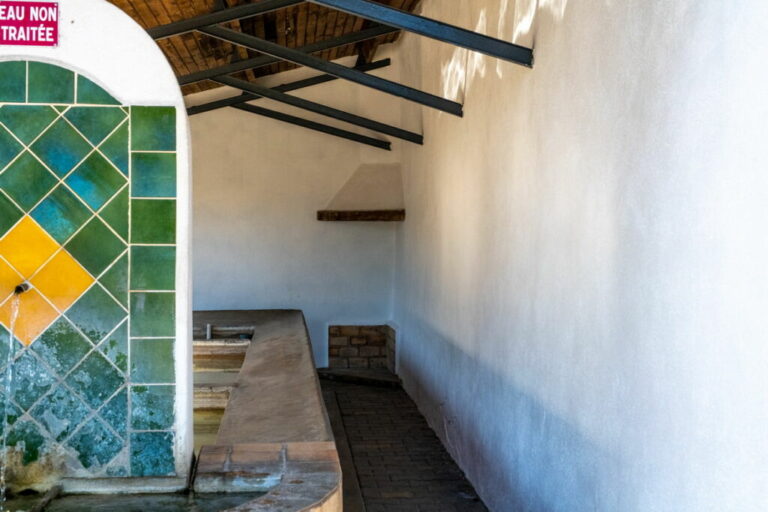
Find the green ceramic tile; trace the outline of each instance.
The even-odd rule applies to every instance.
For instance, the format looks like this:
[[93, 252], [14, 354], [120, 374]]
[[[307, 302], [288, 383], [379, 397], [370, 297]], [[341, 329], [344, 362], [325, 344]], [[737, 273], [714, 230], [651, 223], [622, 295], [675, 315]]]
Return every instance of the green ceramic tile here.
[[127, 427], [128, 406], [127, 401], [127, 392], [124, 388], [99, 411], [102, 418], [108, 424], [120, 435], [126, 437]]
[[118, 455], [119, 452], [123, 450], [124, 442], [119, 437], [114, 434], [97, 418], [93, 418], [77, 431], [67, 443], [78, 455], [78, 459], [84, 468], [99, 468], [107, 464]]
[[92, 151], [92, 146], [64, 120], [60, 119], [53, 124], [30, 148], [42, 161], [60, 177], [64, 177], [69, 172]]
[[171, 383], [175, 382], [174, 357], [174, 339], [153, 339], [149, 340], [135, 339], [131, 341], [131, 382], [148, 384], [153, 383]]
[[10, 201], [4, 194], [0, 193], [0, 238], [22, 217], [23, 212]]
[[127, 183], [125, 177], [98, 153], [94, 152], [66, 179], [66, 183], [95, 211], [99, 209], [116, 194], [119, 189]]
[[98, 276], [114, 261], [122, 254], [126, 246], [120, 239], [113, 234], [101, 220], [94, 218], [79, 232], [69, 241], [65, 247], [92, 275]]
[[78, 332], [69, 321], [62, 317], [49, 327], [31, 347], [61, 378], [72, 368], [83, 359], [92, 348], [91, 343]]
[[131, 337], [173, 337], [175, 333], [175, 293], [153, 293], [133, 292], [131, 296]]
[[102, 143], [99, 149], [125, 176], [128, 176], [129, 170], [128, 123], [124, 123], [111, 135]]
[[171, 291], [175, 289], [175, 247], [157, 246], [132, 246], [131, 251], [131, 290], [166, 290]]
[[90, 212], [84, 204], [64, 186], [59, 186], [32, 211], [31, 215], [50, 235], [60, 243], [63, 243], [92, 216]]
[[66, 315], [72, 323], [80, 329], [89, 339], [92, 343], [96, 344], [100, 342], [123, 321], [127, 314], [104, 290], [101, 286], [95, 285], [87, 292], [67, 311]]
[[0, 126], [0, 172], [23, 150], [23, 146], [4, 128]]
[[58, 117], [58, 113], [54, 109], [49, 106], [19, 105], [7, 105], [0, 108], [0, 121], [19, 139], [25, 144], [30, 144], [48, 126]]
[[[0, 323], [0, 369], [4, 372], [4, 368], [7, 362], [8, 358], [9, 336], [9, 331]], [[17, 355], [18, 351], [22, 349], [23, 345], [16, 339], [14, 337], [14, 357]], [[2, 380], [0, 377], [0, 383]]]
[[26, 101], [26, 61], [7, 61], [5, 62], [0, 62], [0, 102], [13, 102], [22, 103]]
[[[7, 401], [5, 396], [0, 392], [0, 414], [7, 415], [7, 421], [9, 426], [14, 424], [22, 415], [22, 411], [11, 402]], [[3, 421], [0, 421], [0, 436], [3, 436], [5, 432], [4, 426], [5, 426]]]
[[14, 390], [13, 397], [15, 401], [23, 410], [27, 410], [41, 397], [48, 391], [55, 382], [55, 378], [50, 373], [44, 365], [29, 351], [23, 351], [14, 363], [14, 377], [13, 381], [14, 385]]
[[67, 384], [75, 391], [93, 408], [99, 407], [124, 384], [124, 379], [121, 375], [107, 360], [100, 352], [94, 351], [72, 372], [66, 380]]
[[77, 103], [84, 104], [111, 105], [117, 105], [120, 103], [102, 88], [87, 78], [81, 75], [77, 75]]
[[121, 191], [99, 212], [99, 216], [125, 240], [128, 240], [128, 186]]
[[53, 438], [60, 442], [70, 435], [90, 413], [90, 409], [77, 397], [63, 386], [59, 386], [45, 397], [30, 411], [30, 415], [47, 429]]
[[172, 198], [176, 197], [176, 153], [139, 153], [133, 152], [132, 157], [132, 197], [161, 197]]
[[22, 420], [16, 422], [9, 432], [7, 439], [7, 445], [21, 450], [23, 454], [22, 459], [22, 464], [27, 465], [37, 461], [43, 453], [47, 451], [47, 442], [45, 437], [40, 433], [39, 429], [32, 421], [26, 420]]
[[100, 277], [99, 281], [106, 290], [125, 307], [128, 308], [128, 253], [122, 256]]
[[73, 107], [66, 112], [65, 116], [78, 130], [88, 140], [95, 145], [99, 145], [109, 134], [113, 132], [118, 125], [127, 118], [123, 110], [117, 107]]
[[174, 151], [176, 147], [176, 122], [175, 107], [137, 107], [133, 106], [131, 110], [132, 136], [132, 149], [138, 151]]
[[132, 212], [131, 243], [150, 244], [175, 244], [176, 203], [174, 200], [131, 200]]
[[123, 372], [127, 371], [128, 353], [128, 323], [124, 322], [121, 326], [104, 339], [98, 347], [99, 350]]
[[58, 183], [54, 176], [28, 152], [25, 152], [0, 175], [0, 189], [4, 190], [8, 195], [12, 199], [27, 212], [46, 194]]
[[175, 474], [174, 449], [173, 451], [174, 439], [172, 432], [142, 432], [131, 434], [131, 476], [170, 476]]
[[131, 427], [135, 430], [161, 430], [173, 428], [174, 422], [175, 386], [131, 386]]
[[72, 71], [54, 65], [38, 62], [29, 62], [28, 75], [28, 103], [60, 103], [69, 104], [74, 102], [74, 91], [75, 77]]

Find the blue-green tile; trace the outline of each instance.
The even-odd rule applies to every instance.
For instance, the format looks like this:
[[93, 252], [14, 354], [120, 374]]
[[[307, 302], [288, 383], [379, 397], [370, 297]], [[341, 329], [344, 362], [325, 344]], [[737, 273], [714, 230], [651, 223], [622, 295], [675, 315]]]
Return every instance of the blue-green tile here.
[[133, 430], [161, 430], [173, 428], [174, 422], [175, 386], [131, 386], [131, 425]]
[[47, 452], [47, 443], [46, 439], [40, 432], [38, 428], [32, 421], [26, 420], [21, 420], [16, 422], [9, 432], [7, 438], [7, 445], [16, 449], [22, 451], [22, 464], [27, 465], [40, 459], [41, 454]]
[[34, 205], [58, 183], [55, 177], [37, 160], [29, 152], [25, 152], [0, 175], [0, 189], [4, 190], [14, 201], [26, 211], [30, 210]]
[[94, 152], [66, 179], [66, 183], [94, 210], [98, 210], [111, 199], [126, 182], [125, 177], [98, 153]]
[[176, 118], [175, 107], [139, 107], [133, 106], [131, 110], [132, 136], [132, 149], [136, 151], [174, 151], [176, 147]]
[[118, 237], [114, 235], [100, 219], [94, 218], [64, 246], [82, 266], [93, 275], [98, 276], [124, 252], [126, 246]]
[[0, 102], [7, 102], [24, 103], [26, 100], [26, 61], [7, 61], [5, 62], [0, 62]]
[[87, 292], [67, 311], [66, 315], [94, 344], [98, 343], [118, 325], [128, 314], [97, 283]]
[[98, 468], [107, 464], [114, 459], [123, 448], [125, 442], [107, 429], [102, 422], [95, 418], [93, 418], [74, 434], [67, 444], [78, 453], [78, 459], [85, 469]]
[[99, 281], [109, 293], [121, 303], [124, 307], [128, 308], [128, 255], [126, 253], [100, 277]]
[[128, 239], [128, 186], [121, 191], [99, 212], [99, 215], [108, 225], [114, 229], [117, 234], [121, 236], [124, 240]]
[[91, 343], [78, 332], [66, 318], [61, 317], [50, 326], [31, 347], [58, 375], [62, 377], [72, 368], [83, 359], [92, 348]]
[[124, 389], [118, 393], [99, 411], [102, 418], [121, 436], [126, 437], [127, 429], [128, 414], [127, 391]]
[[29, 148], [61, 178], [69, 172], [92, 151], [93, 147], [64, 120], [60, 118]]
[[23, 410], [27, 410], [43, 395], [48, 391], [55, 382], [55, 379], [41, 362], [28, 350], [24, 350], [20, 356], [16, 359], [13, 365], [13, 382], [14, 392], [13, 397], [15, 401]]
[[5, 426], [2, 420], [7, 413], [8, 426], [12, 425], [21, 417], [23, 413], [16, 405], [9, 401], [7, 401], [5, 395], [0, 392], [0, 436], [4, 435], [5, 430], [4, 429]]
[[127, 322], [126, 322], [107, 336], [98, 347], [101, 352], [120, 369], [125, 372], [127, 369], [128, 355], [128, 333]]
[[16, 206], [4, 195], [0, 192], [0, 238], [2, 238], [7, 231], [20, 220], [24, 213]]
[[174, 449], [173, 451], [174, 439], [173, 434], [169, 432], [143, 432], [131, 434], [131, 476], [171, 476], [175, 474]]
[[139, 153], [133, 152], [132, 157], [132, 197], [159, 197], [172, 198], [176, 196], [176, 153]]
[[175, 287], [175, 273], [176, 251], [175, 247], [163, 246], [132, 246], [131, 251], [131, 290], [162, 290], [173, 291]]
[[72, 71], [54, 65], [43, 63], [30, 61], [28, 71], [28, 103], [60, 103], [69, 104], [74, 102], [74, 93], [75, 77]]
[[124, 123], [105, 141], [101, 145], [99, 149], [126, 177], [129, 173], [129, 162], [128, 123]]
[[23, 146], [4, 128], [0, 126], [0, 172], [23, 150]]
[[175, 293], [153, 293], [133, 292], [131, 296], [131, 326], [130, 333], [132, 337], [175, 337]]
[[25, 144], [29, 144], [49, 125], [58, 117], [58, 113], [54, 109], [49, 106], [23, 105], [6, 105], [0, 108], [0, 121], [19, 139]]
[[[5, 372], [4, 368], [7, 363], [9, 354], [9, 331], [0, 323], [0, 368], [3, 373], [0, 377], [0, 383], [4, 382]], [[13, 359], [24, 346], [14, 337], [13, 352], [11, 356]]]
[[133, 199], [131, 203], [131, 243], [146, 244], [175, 244], [176, 200], [139, 200]]
[[90, 409], [78, 398], [63, 386], [59, 386], [48, 394], [30, 411], [30, 415], [47, 429], [54, 439], [61, 441], [71, 434], [90, 413]]
[[66, 380], [67, 384], [75, 391], [93, 408], [98, 408], [102, 405], [124, 384], [125, 380], [100, 352], [94, 351], [72, 372]]
[[91, 217], [91, 213], [83, 203], [64, 186], [59, 186], [32, 211], [31, 215], [50, 235], [60, 243], [64, 243], [72, 235]]
[[152, 339], [148, 340], [134, 339], [131, 342], [131, 382], [146, 384], [155, 383], [173, 383], [175, 379], [174, 339]]
[[120, 103], [101, 87], [82, 75], [78, 75], [77, 80], [77, 103], [84, 104], [107, 105], [117, 105]]
[[77, 129], [88, 140], [94, 145], [97, 146], [111, 133], [115, 130], [120, 123], [127, 118], [123, 110], [117, 107], [72, 107], [66, 112], [65, 116]]

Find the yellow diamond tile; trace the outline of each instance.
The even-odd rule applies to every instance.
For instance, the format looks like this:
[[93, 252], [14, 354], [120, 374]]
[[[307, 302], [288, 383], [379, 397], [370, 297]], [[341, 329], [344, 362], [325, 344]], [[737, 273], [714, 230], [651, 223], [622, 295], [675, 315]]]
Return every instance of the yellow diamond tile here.
[[90, 286], [95, 281], [72, 256], [63, 249], [41, 269], [31, 281], [32, 285], [47, 298], [62, 312], [69, 308]]
[[2, 304], [13, 292], [16, 286], [25, 280], [6, 263], [0, 258], [0, 304]]
[[0, 254], [17, 270], [25, 277], [29, 277], [59, 248], [59, 244], [29, 217], [25, 216], [20, 223], [4, 236], [0, 242]]
[[[15, 336], [26, 346], [30, 345], [60, 314], [35, 290], [33, 289], [20, 296], [20, 303], [19, 312], [15, 326], [14, 331]], [[7, 300], [0, 309], [0, 321], [6, 328], [10, 329], [13, 300]]]

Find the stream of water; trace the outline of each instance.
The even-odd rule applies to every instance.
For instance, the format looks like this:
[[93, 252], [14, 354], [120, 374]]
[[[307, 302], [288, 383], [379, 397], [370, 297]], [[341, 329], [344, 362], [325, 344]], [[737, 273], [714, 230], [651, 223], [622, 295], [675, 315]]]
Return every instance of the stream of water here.
[[14, 336], [16, 321], [19, 313], [20, 301], [20, 294], [15, 294], [12, 298], [10, 327], [4, 384], [3, 417], [3, 430], [1, 443], [2, 455], [2, 461], [0, 464], [0, 512], [6, 511], [6, 471], [8, 463], [8, 451], [7, 440], [9, 428], [8, 417], [9, 419], [9, 406], [12, 394], [13, 376]]

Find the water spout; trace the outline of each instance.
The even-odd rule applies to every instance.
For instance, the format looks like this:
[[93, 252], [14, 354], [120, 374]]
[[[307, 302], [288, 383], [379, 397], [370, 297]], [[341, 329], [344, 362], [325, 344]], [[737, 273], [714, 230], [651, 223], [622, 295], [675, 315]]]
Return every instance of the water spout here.
[[31, 286], [28, 282], [24, 282], [15, 287], [14, 292], [15, 295], [20, 295], [30, 290]]

